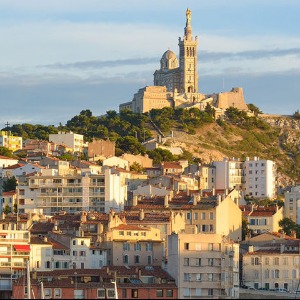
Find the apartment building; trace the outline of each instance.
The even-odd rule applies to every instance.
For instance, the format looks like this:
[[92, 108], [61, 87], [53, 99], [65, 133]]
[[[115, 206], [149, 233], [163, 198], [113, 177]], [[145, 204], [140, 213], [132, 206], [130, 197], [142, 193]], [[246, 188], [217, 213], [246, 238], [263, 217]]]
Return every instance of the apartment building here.
[[240, 159], [230, 158], [232, 159], [224, 158], [224, 161], [213, 161], [211, 165], [210, 170], [211, 176], [210, 174], [211, 182], [208, 188], [223, 189], [242, 189], [243, 167], [243, 163]]
[[14, 189], [13, 191], [6, 192], [2, 192], [2, 196], [1, 203], [0, 212], [2, 213], [5, 208], [8, 207], [10, 210], [10, 212], [14, 212], [15, 207], [14, 206], [17, 202], [17, 193]]
[[262, 288], [267, 290], [279, 288], [284, 288], [292, 292], [298, 290], [299, 282], [299, 267], [300, 263], [299, 244], [299, 239], [291, 240], [285, 240], [281, 239], [279, 244], [275, 239], [269, 242], [255, 246], [250, 246], [248, 252], [243, 255], [243, 284], [253, 287], [257, 289]]
[[22, 137], [13, 136], [13, 134], [9, 131], [0, 131], [0, 146], [8, 148], [8, 149], [13, 151], [13, 152], [17, 150], [22, 149]]
[[[36, 174], [27, 178], [29, 179], [18, 186], [19, 194], [19, 206], [20, 212], [29, 212], [31, 209], [36, 210], [43, 210], [44, 214], [52, 215], [62, 210], [72, 214], [84, 210], [91, 211], [107, 212], [111, 209], [120, 210], [123, 208], [127, 195], [127, 190], [125, 186], [120, 184], [120, 179], [118, 174], [112, 174], [108, 168], [105, 173], [99, 174], [81, 174], [78, 172], [73, 174], [61, 175], [56, 174], [46, 175]], [[51, 174], [51, 168], [43, 171], [49, 171]]]
[[284, 195], [284, 216], [288, 218], [291, 218], [295, 223], [300, 224], [300, 185], [296, 186], [292, 186], [290, 190], [285, 192]]
[[9, 299], [11, 295], [13, 281], [22, 275], [26, 273], [27, 263], [30, 257], [30, 234], [28, 230], [18, 230], [19, 226], [15, 223], [10, 223], [2, 220], [0, 224], [0, 299]]
[[126, 206], [125, 211], [137, 211], [143, 209], [144, 212], [166, 212], [171, 211], [183, 214], [185, 219], [186, 226], [185, 231], [191, 233], [212, 233], [225, 235], [236, 241], [241, 240], [242, 236], [242, 213], [238, 205], [238, 202], [240, 198], [240, 191], [233, 190], [226, 194], [221, 194], [209, 196], [201, 196], [201, 193], [194, 192], [192, 195], [188, 195], [187, 192], [180, 192], [172, 196], [168, 195], [161, 197], [135, 197], [131, 206]]
[[152, 265], [157, 266], [161, 266], [164, 255], [164, 241], [160, 235], [160, 230], [156, 228], [134, 225], [120, 224], [119, 226], [112, 228], [106, 232], [103, 243], [107, 245], [108, 251], [108, 265], [119, 266], [125, 265], [130, 266]]
[[57, 144], [63, 144], [70, 148], [71, 148], [74, 153], [81, 152], [83, 152], [84, 142], [84, 136], [79, 134], [76, 134], [72, 132], [59, 132], [56, 134], [49, 134], [49, 142], [53, 142]]
[[18, 163], [18, 159], [15, 159], [0, 155], [0, 177], [2, 177], [3, 173], [3, 168], [5, 168], [9, 166], [14, 165]]
[[233, 242], [229, 239], [222, 235], [216, 234], [206, 234], [200, 233], [198, 234], [171, 234], [168, 239], [168, 261], [167, 272], [174, 278], [178, 288], [178, 298], [182, 299], [201, 298], [232, 298], [239, 299], [239, 244]]
[[160, 267], [141, 266], [140, 268], [132, 267], [110, 267], [99, 269], [87, 269], [59, 270], [44, 272], [31, 272], [30, 279], [32, 289], [30, 295], [27, 290], [25, 275], [13, 285], [13, 295], [14, 299], [25, 299], [32, 295], [41, 299], [43, 294], [44, 299], [54, 299], [58, 298], [63, 299], [178, 299], [178, 290], [174, 280], [171, 276]]
[[283, 219], [284, 215], [284, 208], [276, 205], [272, 206], [261, 206], [250, 204], [252, 205], [240, 206], [243, 216], [249, 223], [248, 227], [250, 231], [251, 229], [252, 234], [260, 234], [266, 232], [278, 232], [281, 228], [279, 225], [279, 221]]
[[251, 161], [248, 157], [243, 164], [243, 169], [244, 174], [243, 179], [243, 187], [245, 195], [256, 198], [266, 198], [275, 199], [276, 195], [276, 174], [277, 170], [275, 162], [270, 160], [264, 160], [257, 158], [259, 157], [255, 157]]

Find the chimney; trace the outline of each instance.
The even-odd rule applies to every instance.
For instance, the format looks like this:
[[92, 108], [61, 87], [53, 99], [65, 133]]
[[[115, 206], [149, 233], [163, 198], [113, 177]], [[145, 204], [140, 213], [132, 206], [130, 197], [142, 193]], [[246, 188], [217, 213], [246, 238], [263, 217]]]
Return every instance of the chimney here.
[[212, 188], [212, 194], [214, 197], [216, 193], [215, 188]]
[[139, 213], [139, 219], [141, 222], [144, 218], [144, 211], [142, 208]]
[[87, 221], [87, 212], [86, 211], [82, 211], [81, 218], [81, 222], [84, 223]]
[[280, 253], [283, 253], [285, 248], [285, 245], [284, 244], [280, 244]]
[[133, 201], [132, 206], [137, 206], [138, 202], [138, 197], [137, 196], [133, 196]]
[[167, 208], [169, 206], [168, 201], [168, 195], [165, 195], [164, 198], [164, 206]]
[[197, 204], [197, 200], [198, 200], [196, 195], [194, 195], [193, 198], [193, 205], [196, 206]]

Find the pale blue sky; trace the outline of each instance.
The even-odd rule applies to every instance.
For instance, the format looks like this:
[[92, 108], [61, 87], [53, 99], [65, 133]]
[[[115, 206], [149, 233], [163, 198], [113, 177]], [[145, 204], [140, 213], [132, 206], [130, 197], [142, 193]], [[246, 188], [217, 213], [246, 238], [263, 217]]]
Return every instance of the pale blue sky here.
[[300, 108], [300, 0], [226, 0], [212, 0], [208, 1], [194, 0], [153, 0], [149, 1], [137, 0], [113, 0], [109, 1], [89, 0], [0, 0], [0, 96], [1, 104], [0, 129], [7, 121], [12, 125], [18, 123], [26, 123], [52, 125], [64, 124], [83, 109], [90, 109], [94, 115], [102, 115], [108, 110], [118, 110], [118, 104], [130, 101], [139, 88], [153, 84], [153, 73], [159, 66], [159, 61], [163, 53], [169, 48], [178, 55], [178, 38], [183, 36], [185, 21], [185, 11], [188, 6], [192, 11], [192, 21], [193, 35], [199, 38], [198, 55], [199, 88], [202, 93], [228, 91], [233, 87], [243, 87], [246, 103], [253, 103], [266, 113], [292, 114]]

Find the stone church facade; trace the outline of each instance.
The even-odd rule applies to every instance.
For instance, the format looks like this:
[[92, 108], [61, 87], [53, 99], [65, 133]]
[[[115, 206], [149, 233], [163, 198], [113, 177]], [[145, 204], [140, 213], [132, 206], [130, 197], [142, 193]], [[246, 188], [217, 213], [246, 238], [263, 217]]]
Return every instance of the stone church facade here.
[[243, 88], [234, 88], [229, 92], [206, 95], [199, 92], [198, 81], [197, 55], [198, 37], [193, 38], [191, 23], [191, 11], [187, 8], [186, 15], [186, 25], [184, 29], [184, 34], [183, 38], [179, 38], [179, 60], [173, 51], [167, 50], [162, 56], [160, 63], [160, 69], [154, 72], [154, 86], [147, 86], [138, 90], [134, 95], [132, 101], [119, 105], [119, 110], [128, 109], [136, 113], [144, 113], [148, 112], [152, 109], [160, 109], [164, 107], [170, 107], [177, 108], [181, 107], [186, 108], [196, 107], [203, 111], [208, 103], [215, 108], [217, 116], [222, 114], [228, 107], [233, 106], [242, 110], [249, 110], [244, 100], [243, 92]]

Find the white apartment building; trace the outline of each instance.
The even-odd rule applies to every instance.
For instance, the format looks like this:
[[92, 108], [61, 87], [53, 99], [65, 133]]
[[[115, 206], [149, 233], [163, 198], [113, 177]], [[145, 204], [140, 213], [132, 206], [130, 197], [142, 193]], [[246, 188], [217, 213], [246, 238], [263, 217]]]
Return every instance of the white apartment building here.
[[53, 142], [57, 144], [63, 144], [70, 148], [72, 148], [73, 152], [83, 152], [84, 140], [84, 136], [79, 134], [76, 134], [72, 132], [58, 132], [58, 134], [49, 134], [49, 142]]
[[30, 235], [29, 231], [25, 230], [19, 230], [19, 229], [16, 223], [10, 223], [3, 221], [0, 224], [0, 299], [10, 299], [6, 297], [11, 293], [13, 280], [16, 279], [22, 275], [26, 274], [27, 263], [30, 257], [30, 247], [29, 243], [30, 239]]
[[2, 177], [3, 173], [3, 168], [5, 168], [9, 166], [14, 165], [18, 163], [18, 159], [15, 159], [0, 155], [0, 177]]
[[213, 161], [210, 170], [210, 177], [209, 175], [210, 181], [209, 188], [222, 189], [242, 189], [243, 166], [243, 162], [238, 159], [233, 158], [231, 159], [224, 158], [224, 161]]
[[9, 131], [0, 131], [0, 146], [8, 148], [10, 150], [15, 151], [21, 149], [22, 149], [22, 137], [13, 136], [11, 132]]
[[122, 210], [127, 196], [127, 187], [120, 184], [120, 180], [118, 174], [111, 174], [108, 168], [104, 174], [100, 174], [96, 175], [92, 174], [56, 175], [43, 175], [37, 174], [28, 177], [28, 181], [21, 184], [17, 187], [18, 191], [18, 202], [19, 212], [25, 213], [43, 211], [44, 214], [51, 215], [63, 210], [68, 213], [75, 213], [84, 210], [90, 211], [107, 212], [111, 209]]
[[216, 234], [172, 234], [168, 236], [168, 262], [167, 271], [175, 280], [178, 287], [178, 299], [206, 298], [239, 298], [239, 244], [233, 242], [222, 235]]
[[276, 196], [276, 173], [277, 169], [274, 161], [268, 160], [262, 160], [255, 156], [253, 160], [247, 158], [243, 164], [244, 172], [243, 181], [243, 187], [245, 195], [252, 196], [255, 198], [267, 198], [274, 199]]
[[295, 222], [295, 223], [300, 224], [300, 185], [291, 188], [291, 190], [284, 193], [285, 202], [284, 207], [285, 217], [290, 218]]

